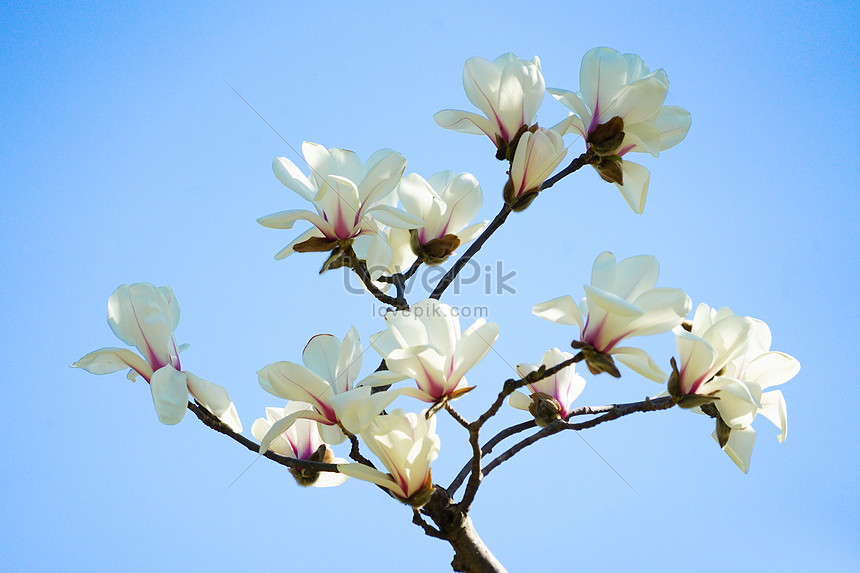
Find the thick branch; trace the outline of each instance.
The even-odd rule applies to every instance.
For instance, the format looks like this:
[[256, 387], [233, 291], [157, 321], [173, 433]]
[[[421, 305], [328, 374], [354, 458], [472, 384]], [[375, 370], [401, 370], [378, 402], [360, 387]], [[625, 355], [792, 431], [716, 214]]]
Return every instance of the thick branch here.
[[[459, 504], [455, 504], [444, 488], [436, 486], [433, 495], [428, 503], [420, 510], [434, 522], [438, 529], [434, 529], [425, 523], [423, 527], [428, 535], [437, 538], [444, 539], [450, 543], [455, 552], [454, 558], [451, 564], [454, 571], [465, 573], [505, 573], [505, 569], [486, 546], [478, 535], [467, 513]], [[414, 516], [413, 523], [418, 518]]]
[[[189, 402], [187, 407], [208, 427], [231, 438], [253, 452], [258, 453], [260, 445], [253, 441], [233, 431], [216, 417], [204, 408], [195, 403]], [[308, 461], [279, 455], [272, 451], [268, 451], [263, 455], [273, 461], [290, 468], [306, 469], [315, 471], [338, 472], [336, 464]]]
[[462, 269], [481, 248], [487, 240], [505, 221], [508, 216], [512, 211], [508, 205], [504, 204], [499, 212], [494, 219], [441, 279], [429, 297], [438, 300], [446, 289], [456, 277]]

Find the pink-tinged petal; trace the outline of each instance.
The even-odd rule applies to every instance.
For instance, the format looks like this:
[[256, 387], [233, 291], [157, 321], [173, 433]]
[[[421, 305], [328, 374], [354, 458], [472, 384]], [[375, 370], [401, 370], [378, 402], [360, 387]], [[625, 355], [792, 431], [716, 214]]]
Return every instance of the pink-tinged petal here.
[[623, 185], [615, 184], [621, 192], [628, 204], [635, 213], [640, 214], [643, 212], [649, 184], [650, 172], [644, 167], [636, 163], [624, 159], [621, 164], [623, 180]]
[[666, 383], [667, 376], [654, 360], [643, 350], [631, 347], [616, 347], [611, 352], [612, 357], [641, 375], [658, 383]]
[[340, 473], [360, 480], [367, 481], [386, 488], [390, 490], [400, 498], [404, 498], [408, 497], [402, 488], [386, 474], [380, 471], [358, 463], [349, 463], [347, 464], [340, 464], [337, 466]]
[[338, 239], [347, 239], [352, 238], [358, 234], [357, 229], [361, 212], [357, 186], [352, 180], [335, 175], [330, 175], [326, 179], [315, 198], [315, 202], [318, 208], [322, 209], [326, 220], [333, 229], [334, 236]]
[[624, 138], [620, 147], [626, 153], [632, 152], [643, 153], [648, 153], [655, 157], [659, 155], [661, 148], [660, 132], [652, 123], [644, 122], [627, 127], [625, 124], [624, 134]]
[[758, 412], [763, 415], [782, 430], [778, 438], [779, 442], [783, 443], [787, 436], [787, 411], [785, 399], [781, 391], [775, 389], [775, 391], [764, 393], [761, 397], [761, 410]]
[[76, 368], [81, 368], [93, 374], [108, 374], [129, 368], [149, 381], [152, 375], [152, 369], [142, 358], [130, 350], [121, 348], [103, 348], [88, 354], [70, 366]]
[[171, 366], [167, 365], [154, 372], [150, 381], [153, 402], [159, 419], [163, 424], [170, 425], [178, 424], [184, 417], [188, 403], [187, 374], [178, 371]]
[[532, 309], [533, 314], [559, 324], [570, 325], [576, 325], [582, 328], [582, 319], [581, 312], [573, 299], [569, 294], [564, 296], [552, 299], [536, 305]]
[[682, 392], [686, 394], [696, 392], [701, 384], [709, 379], [719, 368], [714, 369], [713, 367], [718, 355], [717, 351], [709, 344], [699, 337], [679, 327], [675, 329], [676, 342], [681, 370]]
[[260, 385], [267, 391], [279, 397], [290, 400], [295, 400], [312, 404], [324, 415], [333, 417], [333, 412], [328, 404], [328, 400], [333, 393], [329, 383], [310, 370], [300, 365], [285, 361], [281, 361], [268, 365], [258, 372]]
[[655, 126], [660, 133], [660, 151], [666, 150], [680, 143], [686, 136], [689, 130], [691, 123], [691, 116], [689, 112], [682, 108], [674, 106], [666, 106], [659, 114], [655, 122]]
[[187, 379], [187, 388], [194, 397], [196, 401], [229, 427], [236, 433], [242, 433], [242, 425], [235, 407], [226, 389], [218, 385], [205, 380], [189, 372], [185, 372]]
[[[756, 435], [754, 428], [749, 427], [740, 429], [732, 429], [727, 444], [723, 449], [730, 458], [744, 473], [748, 473], [751, 455], [755, 441]], [[712, 435], [715, 441], [719, 441], [715, 430]]]
[[131, 285], [121, 285], [110, 296], [108, 306], [108, 322], [110, 327], [117, 336], [127, 344], [135, 346], [155, 370], [169, 363], [178, 366], [178, 354], [173, 337], [173, 332], [179, 319], [179, 308], [170, 289], [162, 290], [149, 283], [138, 283]]
[[273, 171], [278, 180], [284, 185], [298, 194], [306, 200], [311, 201], [315, 194], [315, 190], [307, 178], [295, 165], [292, 161], [283, 157], [276, 157], [273, 161]]
[[262, 439], [258, 452], [262, 455], [268, 451], [272, 443], [285, 432], [299, 419], [305, 419], [317, 421], [321, 421], [325, 419], [309, 407], [308, 409], [295, 411], [289, 414], [273, 423], [268, 431]]
[[334, 382], [333, 386], [337, 394], [344, 392], [350, 389], [357, 376], [362, 364], [362, 350], [358, 333], [355, 327], [351, 327], [345, 336], [339, 350], [336, 368], [336, 376], [330, 380]]
[[370, 206], [381, 200], [394, 190], [400, 180], [406, 165], [406, 159], [399, 154], [391, 150], [380, 150], [375, 153], [373, 157], [374, 164], [368, 166], [368, 170], [358, 186], [360, 200], [363, 205]]
[[336, 377], [338, 358], [341, 346], [340, 341], [334, 336], [330, 334], [321, 334], [312, 337], [303, 350], [302, 359], [306, 367], [323, 379], [327, 381], [333, 381]]
[[501, 126], [501, 119], [497, 117], [496, 112], [499, 96], [499, 86], [502, 74], [503, 63], [512, 59], [513, 54], [505, 54], [498, 59], [499, 65], [479, 57], [474, 57], [467, 60], [464, 66], [463, 77], [464, 90], [470, 102], [483, 112], [485, 116]]
[[505, 64], [502, 70], [500, 79], [497, 103], [495, 110], [507, 132], [507, 139], [511, 138], [522, 125], [531, 125], [542, 101], [545, 89], [544, 79], [538, 66], [516, 59]]
[[454, 369], [450, 376], [451, 380], [458, 380], [464, 376], [466, 372], [473, 367], [485, 357], [499, 336], [499, 326], [495, 323], [485, 323], [484, 319], [479, 319], [468, 329], [464, 331], [455, 352], [456, 360], [454, 364]]
[[592, 119], [592, 124], [607, 122], [612, 116], [603, 113], [604, 109], [611, 104], [611, 98], [628, 82], [627, 61], [618, 51], [602, 47], [592, 49], [584, 55], [581, 65], [580, 74], [580, 92], [583, 100], [597, 117]]
[[456, 389], [447, 385], [448, 379], [446, 375], [446, 356], [442, 354], [434, 347], [425, 345], [405, 348], [399, 348], [395, 350], [385, 358], [386, 364], [390, 370], [414, 379], [422, 391], [426, 392], [435, 398], [439, 398]]
[[496, 127], [495, 123], [484, 117], [470, 112], [455, 110], [444, 110], [437, 113], [433, 116], [435, 121], [440, 127], [453, 130], [462, 133], [478, 135], [484, 134], [494, 140], [494, 134]]

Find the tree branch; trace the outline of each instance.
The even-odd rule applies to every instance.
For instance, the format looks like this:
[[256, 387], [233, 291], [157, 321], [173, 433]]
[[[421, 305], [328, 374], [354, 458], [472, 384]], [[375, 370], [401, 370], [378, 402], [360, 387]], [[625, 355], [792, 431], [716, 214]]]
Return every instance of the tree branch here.
[[508, 216], [513, 210], [505, 203], [499, 213], [481, 234], [470, 246], [441, 279], [432, 292], [430, 298], [438, 300], [450, 284], [456, 277], [462, 269], [481, 248], [489, 238], [505, 221]]
[[593, 151], [589, 150], [576, 158], [565, 168], [552, 177], [548, 179], [541, 185], [540, 190], [544, 190], [549, 188], [566, 176], [576, 171], [582, 167], [590, 163], [594, 157]]
[[358, 258], [351, 246], [345, 251], [349, 259], [352, 267], [366, 288], [376, 299], [385, 304], [392, 306], [398, 310], [407, 310], [409, 306], [405, 299], [401, 295], [403, 294], [398, 291], [398, 297], [392, 297], [384, 293], [374, 284], [369, 272], [364, 262]]
[[488, 474], [502, 463], [510, 459], [518, 452], [543, 438], [564, 430], [581, 430], [594, 427], [602, 423], [620, 418], [636, 412], [649, 412], [669, 409], [676, 404], [672, 397], [668, 396], [652, 400], [648, 398], [641, 402], [614, 405], [603, 407], [605, 414], [596, 418], [580, 423], [572, 423], [566, 420], [558, 420], [516, 444], [489, 463], [484, 470], [484, 476]]
[[[260, 445], [253, 441], [233, 431], [225, 424], [203, 407], [189, 401], [188, 408], [208, 427], [231, 438], [253, 452], [258, 454]], [[338, 473], [337, 464], [333, 464], [309, 461], [283, 456], [269, 450], [263, 456], [289, 468], [306, 469], [316, 471]]]

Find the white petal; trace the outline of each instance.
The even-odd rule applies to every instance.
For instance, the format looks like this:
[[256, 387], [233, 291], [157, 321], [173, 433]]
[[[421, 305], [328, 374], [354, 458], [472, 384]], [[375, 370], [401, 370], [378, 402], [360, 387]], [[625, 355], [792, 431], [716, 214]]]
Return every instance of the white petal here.
[[[730, 458], [744, 473], [748, 473], [752, 450], [755, 442], [756, 435], [754, 429], [750, 427], [741, 429], [732, 429], [727, 444], [723, 449]], [[716, 431], [714, 431], [711, 436], [718, 442]]]
[[141, 357], [128, 349], [120, 348], [103, 348], [88, 354], [70, 366], [76, 368], [81, 368], [93, 374], [107, 374], [130, 368], [148, 380], [152, 377], [152, 368]]
[[226, 389], [218, 385], [205, 380], [189, 372], [184, 372], [187, 378], [187, 388], [199, 404], [205, 408], [238, 434], [242, 432], [242, 425], [235, 407]]
[[153, 402], [160, 421], [167, 425], [177, 424], [183, 419], [188, 405], [188, 396], [187, 379], [185, 373], [178, 371], [171, 366], [167, 365], [154, 372], [150, 381]]
[[395, 482], [386, 474], [362, 464], [354, 463], [337, 465], [339, 472], [353, 478], [371, 482], [391, 490], [401, 498], [407, 498], [406, 494], [399, 485]]
[[494, 134], [496, 128], [494, 123], [486, 118], [473, 113], [456, 110], [444, 110], [434, 114], [434, 119], [439, 126], [448, 129], [463, 133], [479, 135], [483, 134], [486, 135], [495, 141]]
[[572, 297], [568, 295], [549, 300], [534, 306], [532, 310], [533, 314], [559, 324], [572, 325], [576, 325], [582, 328], [582, 317], [579, 309]]
[[635, 213], [642, 214], [648, 190], [650, 173], [646, 168], [636, 163], [624, 159], [621, 164], [623, 180], [623, 185], [615, 184], [621, 192], [628, 204]]
[[787, 412], [785, 399], [781, 391], [777, 390], [762, 394], [761, 399], [761, 409], [759, 412], [781, 429], [781, 434], [777, 437], [780, 443], [784, 442], [787, 436]]
[[315, 194], [316, 190], [312, 188], [311, 184], [305, 175], [297, 168], [293, 162], [283, 157], [276, 157], [273, 161], [273, 171], [280, 182], [284, 185], [297, 193], [306, 200], [311, 201]]
[[663, 383], [667, 381], [667, 376], [650, 356], [643, 350], [631, 347], [616, 347], [611, 351], [611, 355], [620, 362], [645, 377], [659, 383]]

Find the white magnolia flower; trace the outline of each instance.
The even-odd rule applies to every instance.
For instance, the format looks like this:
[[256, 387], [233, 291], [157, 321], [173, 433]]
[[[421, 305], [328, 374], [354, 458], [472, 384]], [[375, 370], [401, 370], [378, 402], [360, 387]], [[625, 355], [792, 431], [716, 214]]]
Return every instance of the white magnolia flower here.
[[478, 319], [466, 330], [461, 333], [458, 315], [451, 307], [434, 299], [429, 299], [415, 304], [407, 311], [388, 312], [385, 316], [388, 329], [371, 336], [370, 343], [384, 359], [387, 367], [390, 371], [415, 380], [419, 388], [404, 388], [397, 391], [425, 401], [433, 403], [445, 398], [455, 398], [468, 391], [465, 373], [484, 358], [497, 338], [499, 330], [495, 323], [488, 323], [483, 319]]
[[426, 180], [414, 173], [403, 177], [398, 188], [398, 196], [405, 210], [424, 221], [424, 225], [411, 231], [410, 243], [413, 253], [422, 256], [427, 264], [440, 264], [460, 245], [474, 240], [486, 225], [486, 221], [469, 225], [480, 211], [483, 201], [482, 192], [477, 180], [469, 172], [456, 175], [451, 171], [443, 171], [433, 175]]
[[407, 161], [393, 150], [378, 150], [364, 164], [354, 152], [335, 148], [327, 149], [321, 145], [305, 142], [302, 147], [305, 158], [311, 169], [311, 176], [306, 176], [288, 159], [281, 157], [274, 159], [273, 168], [276, 176], [283, 184], [314, 204], [316, 212], [305, 210], [287, 210], [262, 217], [257, 221], [263, 226], [280, 229], [290, 229], [297, 220], [306, 220], [314, 225], [277, 254], [275, 259], [283, 259], [294, 252], [331, 251], [361, 235], [369, 235], [380, 244], [370, 249], [384, 260], [368, 260], [368, 266], [384, 265], [390, 257], [384, 238], [379, 235], [380, 224], [404, 228], [414, 228], [423, 224], [422, 220], [394, 208], [391, 193], [399, 182]]
[[[585, 380], [575, 372], [572, 364], [557, 373], [526, 386], [530, 391], [530, 397], [518, 390], [509, 396], [508, 402], [512, 407], [529, 411], [535, 418], [538, 425], [544, 427], [556, 419], [565, 419], [570, 414], [572, 402], [580, 395], [585, 386]], [[553, 348], [544, 354], [541, 365], [533, 364], [523, 364], [517, 365], [517, 371], [520, 377], [524, 377], [536, 371], [543, 365], [548, 369], [573, 358], [572, 354]]]
[[374, 483], [390, 490], [393, 495], [405, 503], [417, 508], [423, 506], [431, 497], [434, 487], [432, 482], [430, 465], [437, 458], [440, 448], [440, 438], [435, 434], [436, 417], [432, 415], [428, 421], [423, 413], [405, 413], [399, 408], [390, 414], [377, 417], [361, 435], [362, 440], [379, 459], [390, 473], [386, 474], [362, 464], [352, 463], [338, 466], [339, 471], [346, 475]]
[[521, 137], [517, 145], [511, 165], [509, 180], [504, 189], [504, 200], [511, 206], [514, 211], [520, 211], [524, 209], [533, 201], [544, 182], [552, 173], [565, 157], [567, 152], [560, 134], [552, 129], [539, 128], [534, 132], [527, 131]]
[[497, 147], [499, 160], [507, 158], [508, 147], [523, 130], [535, 123], [535, 117], [544, 95], [545, 83], [541, 72], [539, 59], [535, 56], [531, 62], [519, 59], [513, 53], [505, 53], [492, 62], [474, 56], [465, 62], [463, 76], [464, 89], [470, 102], [483, 112], [485, 117], [469, 112], [454, 110], [443, 110], [434, 115], [434, 119], [441, 127], [469, 134], [486, 134]]
[[144, 358], [124, 348], [105, 348], [89, 353], [71, 366], [96, 374], [107, 374], [130, 368], [129, 377], [133, 382], [139, 374], [150, 384], [155, 409], [161, 422], [170, 425], [180, 423], [187, 409], [189, 391], [197, 402], [237, 433], [243, 430], [235, 407], [226, 390], [191, 373], [181, 370], [179, 352], [184, 347], [178, 347], [173, 334], [180, 320], [179, 305], [170, 287], [155, 287], [151, 282], [119, 286], [108, 299], [108, 323], [117, 337], [130, 346], [135, 346]]
[[[338, 464], [347, 463], [345, 459], [335, 457], [320, 436], [317, 422], [306, 419], [299, 419], [269, 444], [269, 450], [283, 456], [299, 459]], [[311, 409], [309, 404], [292, 401], [283, 408], [266, 407], [266, 418], [257, 418], [252, 427], [252, 433], [257, 440], [263, 441], [273, 425], [280, 420], [294, 413]], [[339, 485], [348, 479], [346, 475], [334, 472], [319, 472], [302, 469], [289, 468], [291, 472], [301, 486], [329, 487]]]
[[663, 333], [678, 325], [691, 308], [690, 298], [678, 288], [655, 288], [659, 272], [659, 265], [653, 256], [642, 255], [629, 258], [616, 265], [615, 256], [610, 252], [604, 252], [597, 257], [593, 265], [591, 285], [584, 285], [586, 297], [578, 308], [572, 297], [566, 295], [536, 305], [533, 309], [534, 314], [557, 323], [579, 326], [581, 333], [580, 339], [583, 356], [592, 373], [607, 372], [615, 376], [620, 376], [611, 360], [615, 358], [643, 376], [664, 383], [666, 376], [649, 355], [640, 349], [618, 346], [625, 338]]
[[787, 412], [783, 393], [778, 390], [762, 393], [766, 389], [784, 383], [799, 373], [800, 365], [796, 359], [786, 354], [770, 350], [772, 337], [769, 327], [760, 320], [735, 315], [727, 308], [715, 310], [702, 303], [697, 309], [689, 331], [681, 327], [675, 329], [680, 365], [672, 392], [679, 395], [681, 403], [690, 396], [711, 396], [715, 400], [693, 409], [699, 412], [707, 413], [718, 419], [713, 437], [742, 471], [747, 472], [755, 439], [755, 432], [751, 425], [757, 414], [762, 414], [782, 430], [777, 439], [783, 443], [787, 434]]
[[648, 169], [625, 159], [629, 152], [649, 153], [657, 158], [658, 153], [674, 146], [684, 139], [690, 127], [691, 119], [689, 112], [679, 107], [663, 105], [669, 85], [666, 73], [661, 69], [651, 73], [641, 58], [633, 54], [623, 54], [608, 48], [594, 48], [583, 56], [580, 73], [580, 93], [551, 89], [546, 90], [575, 114], [567, 132], [581, 134], [588, 150], [592, 149], [601, 159], [594, 165], [604, 180], [615, 183], [632, 209], [637, 213], [643, 212], [649, 181]]
[[388, 371], [375, 372], [361, 381], [358, 385], [354, 384], [362, 364], [362, 349], [357, 331], [353, 326], [347, 333], [342, 343], [337, 337], [328, 334], [314, 335], [305, 348], [302, 355], [304, 366], [286, 361], [276, 362], [265, 367], [258, 372], [260, 385], [267, 391], [281, 398], [308, 403], [313, 409], [294, 412], [275, 422], [261, 443], [260, 453], [265, 452], [273, 441], [299, 418], [319, 421], [322, 438], [327, 444], [339, 444], [347, 438], [340, 427], [353, 434], [361, 432], [398, 394], [394, 392], [379, 392], [371, 395], [371, 386], [391, 383], [404, 378]]

